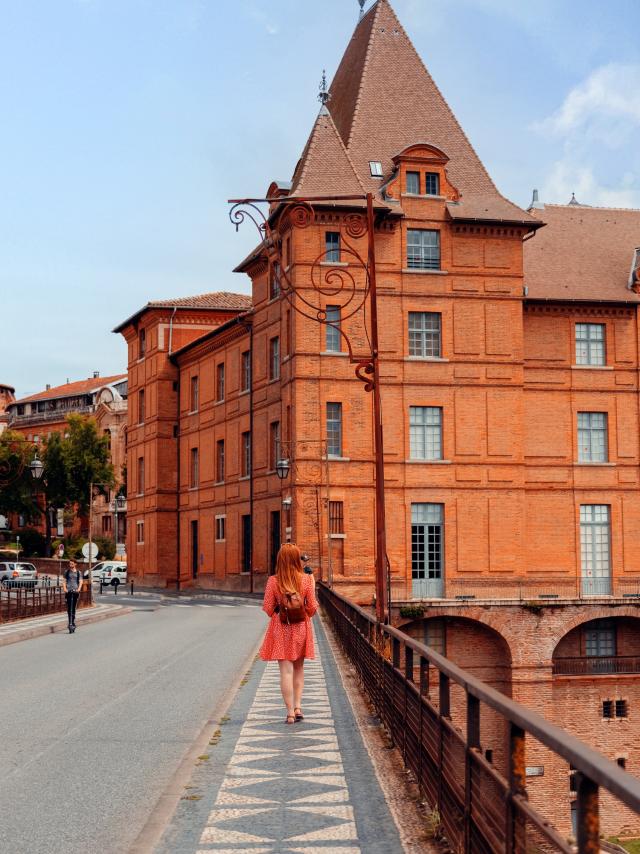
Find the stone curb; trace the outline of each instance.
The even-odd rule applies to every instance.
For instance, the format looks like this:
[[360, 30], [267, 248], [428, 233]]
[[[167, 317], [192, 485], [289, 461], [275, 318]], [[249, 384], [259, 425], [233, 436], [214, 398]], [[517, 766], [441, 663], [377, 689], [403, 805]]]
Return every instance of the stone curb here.
[[[4, 636], [0, 635], [0, 647], [6, 646], [15, 643], [53, 633], [67, 632], [66, 618], [57, 623], [45, 625], [33, 626], [29, 628], [20, 629]], [[132, 611], [131, 607], [115, 605], [110, 605], [98, 613], [89, 613], [85, 616], [85, 609], [78, 613], [78, 625], [82, 626], [119, 616], [124, 616]]]

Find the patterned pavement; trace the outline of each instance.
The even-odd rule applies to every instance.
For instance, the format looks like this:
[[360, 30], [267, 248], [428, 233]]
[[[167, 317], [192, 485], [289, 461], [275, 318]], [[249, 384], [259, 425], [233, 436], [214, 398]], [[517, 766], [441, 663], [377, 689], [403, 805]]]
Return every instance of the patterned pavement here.
[[321, 626], [316, 619], [316, 660], [305, 664], [304, 722], [286, 727], [277, 664], [256, 662], [247, 685], [241, 689], [212, 753], [197, 766], [190, 787], [156, 850], [157, 854], [236, 854], [241, 851], [256, 854], [351, 854], [375, 852], [390, 854], [403, 851], [398, 834], [378, 783]]

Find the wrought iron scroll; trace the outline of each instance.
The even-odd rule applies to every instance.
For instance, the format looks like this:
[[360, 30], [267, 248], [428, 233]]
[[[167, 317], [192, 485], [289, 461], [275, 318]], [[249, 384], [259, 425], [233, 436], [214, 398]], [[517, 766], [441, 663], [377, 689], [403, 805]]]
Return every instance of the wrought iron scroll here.
[[[366, 215], [356, 212], [349, 213], [333, 227], [340, 228], [340, 262], [330, 261], [326, 250], [316, 257], [311, 265], [308, 288], [295, 288], [288, 269], [283, 262], [282, 244], [285, 234], [292, 229], [306, 229], [316, 221], [316, 212], [311, 203], [304, 199], [265, 200], [283, 204], [284, 208], [275, 222], [265, 215], [255, 200], [244, 200], [233, 203], [228, 216], [237, 229], [248, 221], [252, 222], [260, 235], [261, 248], [273, 266], [277, 265], [280, 294], [297, 313], [311, 320], [336, 329], [344, 342], [351, 363], [355, 365], [355, 374], [364, 384], [365, 391], [371, 392], [374, 387], [373, 353], [356, 353], [349, 337], [342, 328], [342, 323], [362, 311], [365, 336], [368, 340], [366, 317], [366, 303], [370, 293], [370, 273], [367, 261], [352, 242], [367, 235], [368, 227]], [[321, 303], [322, 298], [340, 298], [341, 323], [338, 327], [328, 319], [326, 310]]]

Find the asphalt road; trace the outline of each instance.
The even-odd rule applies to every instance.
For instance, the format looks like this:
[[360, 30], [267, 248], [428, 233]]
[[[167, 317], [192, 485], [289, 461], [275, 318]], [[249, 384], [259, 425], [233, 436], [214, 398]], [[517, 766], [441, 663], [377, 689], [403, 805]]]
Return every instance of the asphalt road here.
[[228, 690], [267, 625], [257, 604], [210, 599], [181, 602], [118, 595], [117, 601], [135, 607], [134, 613], [79, 628], [74, 635], [54, 634], [0, 648], [0, 791], [3, 805], [0, 820], [0, 852], [10, 854], [125, 853], [141, 831], [158, 800], [202, 726]]

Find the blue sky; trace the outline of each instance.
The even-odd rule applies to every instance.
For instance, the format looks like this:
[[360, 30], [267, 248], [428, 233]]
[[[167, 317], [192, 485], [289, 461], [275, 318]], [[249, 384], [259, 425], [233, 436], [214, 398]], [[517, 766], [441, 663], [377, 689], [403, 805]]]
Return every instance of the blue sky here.
[[[289, 179], [318, 109], [317, 87], [324, 66], [331, 78], [357, 19], [357, 0], [0, 0], [0, 104], [0, 381], [12, 383], [20, 396], [66, 380], [125, 371], [124, 341], [109, 330], [149, 300], [220, 290], [248, 291], [248, 278], [230, 271], [250, 248], [253, 235], [247, 230], [236, 235], [227, 218], [227, 197], [263, 194], [272, 178]], [[537, 186], [544, 201], [565, 203], [574, 189], [580, 202], [640, 208], [640, 4], [631, 0], [437, 0], [392, 0], [396, 12], [501, 191], [524, 206]]]

